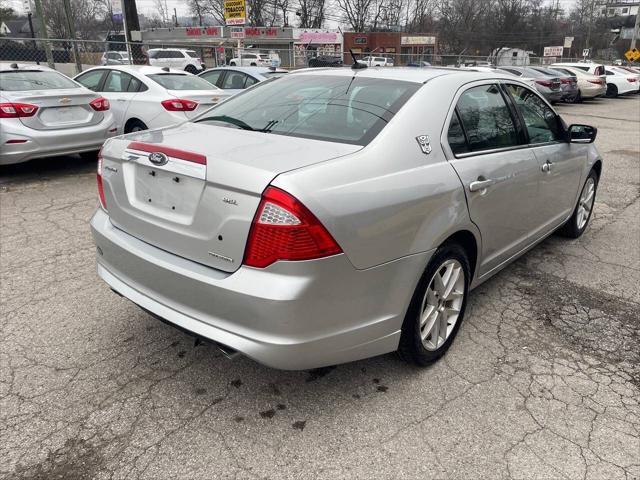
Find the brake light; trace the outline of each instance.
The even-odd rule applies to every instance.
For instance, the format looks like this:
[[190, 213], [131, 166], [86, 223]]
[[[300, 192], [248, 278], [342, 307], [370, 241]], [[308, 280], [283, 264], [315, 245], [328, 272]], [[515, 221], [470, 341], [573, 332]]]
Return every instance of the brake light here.
[[552, 87], [552, 83], [551, 81], [543, 80], [536, 80], [535, 82], [540, 85], [551, 88]]
[[100, 151], [98, 155], [97, 178], [97, 184], [99, 200], [102, 208], [106, 211], [107, 209], [106, 205], [106, 201], [104, 191], [102, 174], [103, 162], [102, 151]]
[[38, 109], [38, 106], [30, 104], [22, 103], [0, 103], [0, 118], [12, 118], [29, 117], [34, 116]]
[[250, 230], [243, 264], [258, 268], [264, 268], [279, 260], [287, 260], [291, 261], [315, 259], [334, 255], [342, 252], [341, 248], [322, 224], [304, 205], [287, 192], [274, 187], [268, 187], [263, 194]]
[[110, 104], [109, 100], [103, 97], [100, 97], [90, 102], [90, 106], [96, 111], [104, 111], [109, 110], [110, 106]]
[[588, 82], [593, 84], [602, 85], [603, 83], [603, 81], [601, 80], [588, 80]]
[[571, 83], [571, 79], [565, 78], [563, 78], [560, 80], [562, 84], [569, 84]]
[[169, 99], [161, 102], [162, 106], [169, 111], [192, 111], [196, 109], [198, 105], [198, 103], [194, 101], [183, 99]]
[[629, 77], [628, 76], [627, 81], [631, 83], [635, 83], [637, 79], [633, 77]]

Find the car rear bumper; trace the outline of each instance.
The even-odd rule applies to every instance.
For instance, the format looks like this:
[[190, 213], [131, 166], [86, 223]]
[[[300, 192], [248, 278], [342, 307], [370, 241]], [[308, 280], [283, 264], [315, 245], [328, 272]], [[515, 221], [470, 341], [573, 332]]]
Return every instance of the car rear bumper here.
[[579, 87], [580, 95], [584, 98], [592, 98], [602, 96], [606, 94], [606, 85], [598, 85], [589, 83], [588, 85], [583, 84]]
[[[4, 165], [24, 162], [32, 159], [78, 153], [100, 149], [105, 140], [116, 135], [114, 119], [112, 115], [105, 115], [103, 121], [93, 126], [73, 128], [62, 130], [37, 130], [26, 127], [16, 119], [10, 119], [1, 123], [0, 130], [0, 165]], [[6, 143], [12, 140], [27, 140], [23, 143]]]
[[266, 365], [279, 369], [296, 370], [313, 368], [347, 362], [397, 350], [404, 315], [417, 281], [430, 258], [431, 252], [410, 256], [370, 269], [356, 270], [344, 254], [318, 260], [299, 262], [278, 262], [263, 270], [242, 266], [232, 274], [207, 267], [159, 249], [137, 239], [113, 226], [105, 212], [99, 209], [90, 222], [97, 249], [98, 275], [113, 289], [151, 313], [177, 326], [236, 350]]

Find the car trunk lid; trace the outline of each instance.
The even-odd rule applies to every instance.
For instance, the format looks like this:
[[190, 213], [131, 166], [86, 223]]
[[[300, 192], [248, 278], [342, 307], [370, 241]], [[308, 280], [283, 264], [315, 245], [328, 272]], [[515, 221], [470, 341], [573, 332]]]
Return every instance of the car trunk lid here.
[[38, 130], [67, 129], [94, 125], [102, 121], [104, 116], [103, 112], [96, 111], [91, 107], [90, 102], [97, 98], [97, 95], [80, 88], [64, 89], [42, 91], [37, 90], [31, 91], [6, 91], [2, 93], [9, 101], [26, 103], [38, 106], [38, 110], [33, 117], [20, 117], [21, 122], [26, 126]]
[[107, 207], [112, 223], [125, 232], [157, 247], [185, 258], [228, 272], [234, 271], [241, 265], [249, 230], [263, 191], [278, 174], [355, 152], [362, 146], [334, 143], [202, 124], [187, 123], [168, 129], [145, 132], [110, 141], [103, 150], [103, 179]]

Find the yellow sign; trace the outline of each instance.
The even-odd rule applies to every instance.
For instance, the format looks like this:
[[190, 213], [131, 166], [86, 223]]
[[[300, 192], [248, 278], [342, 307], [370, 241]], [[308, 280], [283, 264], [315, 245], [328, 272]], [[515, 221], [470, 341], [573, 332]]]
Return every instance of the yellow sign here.
[[640, 52], [637, 48], [633, 48], [635, 49], [629, 50], [625, 53], [625, 57], [630, 61], [635, 61], [640, 60]]
[[246, 0], [224, 0], [224, 13], [226, 25], [244, 25], [246, 22]]

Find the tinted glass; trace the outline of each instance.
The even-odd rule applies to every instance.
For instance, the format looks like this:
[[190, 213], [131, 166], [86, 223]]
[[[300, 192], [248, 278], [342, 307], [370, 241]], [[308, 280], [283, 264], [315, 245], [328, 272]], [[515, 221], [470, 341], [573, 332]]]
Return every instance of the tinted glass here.
[[143, 91], [147, 89], [146, 86], [143, 85], [141, 81], [136, 78], [132, 77], [131, 78], [131, 79], [127, 89], [128, 92], [134, 92]]
[[148, 53], [148, 57], [153, 59], [158, 58], [159, 51], [149, 51]]
[[246, 81], [245, 84], [245, 88], [247, 88], [259, 82], [258, 81], [258, 80], [251, 76], [247, 75]]
[[244, 89], [246, 79], [246, 75], [244, 73], [232, 71], [228, 71], [226, 75], [222, 87], [224, 89]]
[[148, 77], [168, 90], [213, 90], [216, 88], [207, 81], [194, 75], [169, 74], [154, 74], [148, 75]]
[[165, 54], [165, 58], [184, 58], [184, 55], [179, 51], [166, 51]]
[[514, 69], [504, 68], [500, 67], [500, 69], [517, 76], [522, 76], [522, 72], [519, 71]]
[[186, 53], [189, 57], [193, 58], [197, 58], [200, 56], [194, 51], [186, 51]]
[[0, 90], [9, 91], [22, 91], [31, 90], [54, 89], [81, 88], [70, 79], [60, 73], [53, 71], [25, 70], [0, 71]]
[[92, 71], [84, 74], [78, 77], [77, 80], [79, 83], [93, 91], [98, 91], [98, 88], [105, 72], [105, 70], [95, 70], [97, 71]]
[[199, 76], [214, 85], [216, 85], [219, 79], [223, 72], [222, 70], [213, 70], [215, 71], [206, 72]]
[[603, 66], [599, 66], [595, 68], [595, 70], [594, 74], [598, 76], [603, 75], [605, 70], [605, 67]]
[[554, 111], [536, 94], [527, 88], [517, 85], [507, 85], [507, 89], [521, 113], [529, 136], [529, 142], [533, 144], [556, 141], [561, 138], [561, 133], [558, 119]]
[[196, 121], [262, 131], [268, 130], [269, 134], [276, 134], [353, 144], [366, 145], [383, 129], [386, 124], [409, 98], [418, 90], [421, 85], [409, 82], [354, 76], [291, 75], [261, 83], [260, 87], [233, 97], [210, 110]]
[[454, 154], [465, 153], [469, 151], [463, 131], [457, 113], [454, 112], [449, 128], [448, 133], [448, 141], [451, 148]]
[[475, 151], [508, 147], [518, 145], [518, 139], [512, 117], [497, 85], [484, 85], [468, 89], [460, 98], [457, 106], [467, 137], [470, 149]]
[[269, 78], [275, 78], [280, 77], [287, 74], [289, 72], [283, 71], [269, 71], [267, 72], [263, 72], [262, 75]]
[[130, 75], [120, 71], [112, 70], [109, 74], [103, 87], [102, 91], [107, 92], [124, 92], [128, 91], [129, 85], [132, 77]]
[[575, 68], [577, 68], [586, 72], [588, 72], [589, 68], [585, 66], [575, 66]]

